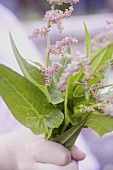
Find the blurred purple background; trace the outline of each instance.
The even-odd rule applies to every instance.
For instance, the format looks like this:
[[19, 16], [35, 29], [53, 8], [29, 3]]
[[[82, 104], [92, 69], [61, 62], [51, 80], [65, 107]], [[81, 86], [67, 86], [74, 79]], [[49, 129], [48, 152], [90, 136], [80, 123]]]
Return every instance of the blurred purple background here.
[[[30, 19], [30, 16], [33, 17], [32, 13], [37, 13], [37, 12], [39, 13], [37, 14], [42, 16], [45, 12], [47, 10], [50, 8], [47, 1], [45, 0], [0, 0], [0, 2], [8, 8], [20, 19]], [[113, 1], [111, 0], [80, 0], [80, 3], [77, 3], [75, 6], [75, 13], [80, 15], [85, 14], [90, 14], [104, 12], [112, 12], [113, 10]]]

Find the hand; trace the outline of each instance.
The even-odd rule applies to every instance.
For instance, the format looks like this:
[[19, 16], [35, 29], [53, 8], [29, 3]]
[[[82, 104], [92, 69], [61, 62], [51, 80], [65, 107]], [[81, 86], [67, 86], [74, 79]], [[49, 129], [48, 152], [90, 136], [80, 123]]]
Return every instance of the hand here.
[[[7, 140], [3, 140], [5, 141], [5, 146], [3, 147], [8, 149], [5, 151], [7, 156], [1, 161], [0, 162], [0, 170], [27, 170], [78, 170], [77, 160], [78, 161], [84, 159], [85, 155], [75, 147], [74, 146], [70, 152], [66, 148], [59, 144], [51, 141], [45, 141], [44, 136], [45, 135], [41, 135], [37, 136], [27, 129], [19, 131], [16, 131], [11, 134], [7, 136]], [[3, 150], [1, 151], [0, 149], [0, 154], [4, 152]], [[7, 166], [6, 164], [7, 161]]]

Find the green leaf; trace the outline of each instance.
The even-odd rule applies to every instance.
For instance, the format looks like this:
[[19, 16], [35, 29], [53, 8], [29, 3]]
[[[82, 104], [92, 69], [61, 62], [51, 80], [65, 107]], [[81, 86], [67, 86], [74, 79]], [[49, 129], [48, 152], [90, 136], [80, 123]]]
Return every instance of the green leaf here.
[[100, 66], [104, 65], [104, 64], [112, 58], [113, 52], [113, 44], [109, 45], [106, 51], [102, 50], [102, 52], [97, 55], [91, 64], [90, 71], [90, 73], [92, 73], [96, 71], [99, 67]]
[[25, 78], [21, 76], [20, 75], [9, 68], [3, 65], [0, 65], [0, 95], [3, 99], [10, 110], [16, 119], [21, 123], [32, 130], [35, 134], [48, 133], [48, 130], [51, 129], [59, 127], [59, 126], [62, 122], [64, 117], [62, 112], [51, 104], [49, 104], [46, 97], [42, 91]]
[[74, 97], [78, 97], [85, 96], [85, 91], [83, 85], [77, 85], [77, 86], [74, 91], [73, 94]]
[[66, 91], [65, 95], [64, 108], [65, 122], [65, 124], [69, 125], [68, 124], [70, 121], [69, 111], [68, 108], [67, 103], [68, 105], [68, 90], [69, 86], [68, 85]]
[[[75, 106], [82, 104], [87, 104], [86, 99], [85, 101], [85, 96], [80, 96], [82, 97], [75, 97], [73, 100], [74, 107]], [[87, 103], [91, 104], [94, 104], [94, 98], [90, 98], [89, 102]]]
[[91, 117], [86, 121], [85, 125], [91, 128], [95, 131], [101, 136], [105, 134], [106, 133], [113, 131], [113, 119], [109, 117], [104, 115], [105, 114], [101, 114], [97, 112], [96, 112], [94, 113], [93, 113]]
[[71, 128], [65, 132], [60, 135], [59, 134], [56, 138], [52, 139], [53, 141], [58, 142], [61, 144], [63, 144], [66, 148], [71, 149], [69, 148], [73, 147], [74, 144], [81, 130], [84, 126], [85, 123], [87, 119], [87, 117], [77, 125], [71, 127], [73, 128]]
[[19, 53], [17, 48], [11, 35], [10, 33], [10, 38], [13, 50], [17, 61], [20, 67], [20, 68], [22, 71], [25, 77], [30, 81], [41, 90], [43, 91], [43, 92], [46, 96], [49, 102], [51, 103], [51, 99], [47, 89], [44, 85], [44, 78], [41, 74], [41, 71], [36, 67], [32, 65], [27, 62], [26, 61]]
[[89, 88], [88, 90], [85, 90], [85, 95], [86, 103], [88, 104], [90, 99], [90, 95], [91, 95]]
[[48, 87], [48, 90], [51, 97], [51, 103], [54, 104], [58, 104], [64, 101], [64, 92], [60, 92], [62, 91], [58, 90], [57, 85], [57, 83], [54, 76], [53, 75], [50, 87]]
[[42, 66], [39, 62], [35, 62], [31, 60], [27, 59], [25, 60], [31, 62], [32, 62], [32, 63], [41, 68], [42, 68]]
[[55, 89], [50, 91], [49, 90], [52, 102], [52, 104], [55, 104], [53, 105], [58, 104], [64, 101], [64, 93], [62, 93], [57, 89]]
[[[61, 58], [60, 63], [62, 66], [62, 67], [59, 72], [55, 75], [55, 77], [57, 80], [58, 82], [59, 80], [59, 79], [62, 74], [65, 70], [67, 66], [68, 62], [69, 64], [71, 60], [69, 59], [65, 56]], [[67, 53], [71, 54], [70, 53], [70, 47], [67, 48]]]
[[86, 38], [86, 45], [87, 57], [90, 58], [91, 56], [91, 41], [89, 33], [85, 23], [84, 22], [84, 26]]
[[[69, 85], [68, 94], [70, 101], [72, 98], [72, 96], [76, 96], [76, 91], [75, 86], [76, 88], [77, 84], [76, 82], [79, 82], [83, 75], [84, 71], [83, 67], [81, 70], [74, 75], [69, 78], [69, 82], [68, 87]], [[73, 94], [73, 92], [74, 88], [75, 90]]]
[[80, 71], [73, 76], [70, 77], [69, 80], [66, 91], [65, 96], [64, 108], [65, 120], [65, 124], [69, 124], [67, 123], [71, 122], [70, 115], [71, 117], [71, 111], [68, 109], [71, 109], [72, 111], [73, 107], [73, 91], [75, 87], [77, 81], [79, 81], [83, 74], [83, 69], [80, 70]]
[[95, 51], [93, 55], [91, 57], [92, 62], [94, 62], [92, 61], [102, 53], [106, 51], [106, 48], [102, 47], [99, 48], [99, 49]]

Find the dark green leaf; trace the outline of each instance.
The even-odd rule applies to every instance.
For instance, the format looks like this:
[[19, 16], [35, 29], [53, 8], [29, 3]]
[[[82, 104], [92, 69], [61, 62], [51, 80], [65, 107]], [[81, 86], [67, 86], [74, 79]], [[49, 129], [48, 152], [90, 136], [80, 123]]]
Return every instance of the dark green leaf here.
[[77, 125], [74, 126], [68, 130], [57, 137], [53, 139], [52, 140], [56, 142], [60, 142], [58, 143], [62, 144], [69, 149], [73, 146], [79, 134], [85, 123], [87, 119], [87, 117]]

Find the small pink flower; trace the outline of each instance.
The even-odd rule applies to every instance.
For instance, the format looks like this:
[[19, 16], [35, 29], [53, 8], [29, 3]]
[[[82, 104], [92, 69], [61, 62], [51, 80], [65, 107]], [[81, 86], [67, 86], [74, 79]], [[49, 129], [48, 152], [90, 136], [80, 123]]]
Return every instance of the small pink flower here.
[[[58, 84], [58, 88], [62, 91], [62, 87], [66, 86], [70, 76], [74, 75], [75, 74], [79, 71], [80, 71], [80, 70], [82, 66], [80, 65], [84, 65], [85, 71], [86, 72], [88, 72], [90, 59], [85, 57], [87, 56], [80, 53], [77, 53], [76, 56], [69, 55], [68, 59], [70, 59], [70, 63], [68, 63], [66, 68], [65, 69], [65, 70], [60, 77]], [[88, 89], [88, 85], [86, 81], [84, 83], [85, 89]], [[66, 58], [68, 56], [67, 54]], [[63, 89], [64, 91], [64, 88]]]
[[105, 47], [105, 48], [110, 44], [108, 43], [112, 43], [113, 41], [113, 19], [111, 18], [109, 18], [106, 22], [108, 26], [107, 27], [107, 28], [103, 30], [94, 37], [91, 42], [92, 46], [92, 50], [95, 51], [101, 47]]
[[112, 24], [113, 26], [113, 18], [110, 18], [106, 20], [106, 22], [109, 26], [110, 25]]
[[71, 44], [72, 43], [76, 43], [79, 41], [75, 38], [71, 37], [66, 37], [61, 41], [57, 41], [55, 45], [50, 45], [48, 48], [48, 49], [50, 52], [51, 53], [57, 55], [61, 54], [61, 55], [65, 53], [65, 46]]
[[47, 11], [44, 17], [45, 20], [49, 21], [53, 24], [55, 24], [59, 27], [58, 28], [60, 31], [61, 32], [63, 28], [62, 29], [61, 23], [61, 19], [67, 18], [66, 19], [70, 17], [74, 9], [73, 10], [73, 6], [69, 7], [69, 10], [67, 9], [66, 8], [64, 13], [60, 10], [51, 10]]
[[52, 67], [49, 66], [48, 68], [43, 67], [41, 70], [41, 72], [45, 79], [45, 86], [48, 87], [51, 85], [51, 80], [53, 75], [59, 72], [61, 68], [62, 67], [60, 63], [56, 62], [55, 61], [52, 65]]
[[46, 0], [51, 4], [55, 4], [62, 5], [63, 3], [67, 3], [74, 4], [72, 3], [76, 4], [78, 2], [80, 1], [78, 0]]
[[31, 35], [29, 35], [29, 39], [37, 38], [39, 36], [46, 38], [47, 33], [50, 31], [48, 28], [44, 27], [40, 29], [38, 28], [37, 28], [33, 31]]

